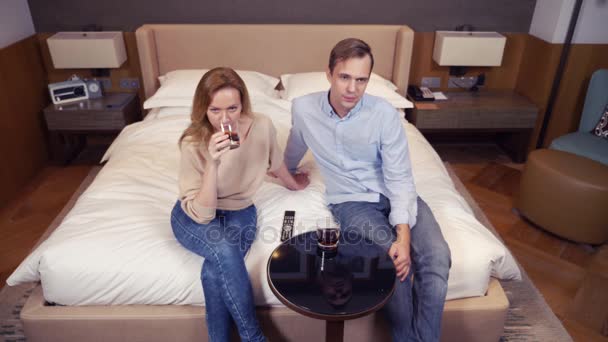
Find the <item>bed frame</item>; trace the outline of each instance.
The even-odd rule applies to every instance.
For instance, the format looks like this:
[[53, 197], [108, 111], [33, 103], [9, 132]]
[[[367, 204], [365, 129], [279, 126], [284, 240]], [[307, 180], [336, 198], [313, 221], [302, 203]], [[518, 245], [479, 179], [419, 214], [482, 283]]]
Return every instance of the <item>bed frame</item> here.
[[[253, 70], [276, 76], [286, 73], [326, 70], [329, 52], [335, 43], [346, 37], [359, 37], [371, 45], [375, 59], [374, 72], [394, 82], [403, 94], [408, 82], [414, 35], [408, 26], [374, 25], [145, 25], [137, 29], [136, 33], [145, 97], [150, 97], [159, 86], [158, 76], [177, 69], [211, 68], [217, 66], [228, 66], [236, 69]], [[45, 305], [42, 288], [38, 286], [25, 304], [21, 316], [28, 341], [36, 342], [41, 341], [207, 341], [205, 314], [202, 307], [167, 305], [96, 306], [74, 307]], [[442, 341], [497, 341], [502, 333], [509, 303], [498, 281], [491, 278], [486, 296], [447, 301], [443, 316]], [[318, 341], [323, 339], [325, 322], [303, 316], [284, 307], [259, 307], [258, 311], [262, 328], [271, 341]], [[346, 322], [344, 339], [348, 341], [390, 341], [389, 330], [380, 313]]]

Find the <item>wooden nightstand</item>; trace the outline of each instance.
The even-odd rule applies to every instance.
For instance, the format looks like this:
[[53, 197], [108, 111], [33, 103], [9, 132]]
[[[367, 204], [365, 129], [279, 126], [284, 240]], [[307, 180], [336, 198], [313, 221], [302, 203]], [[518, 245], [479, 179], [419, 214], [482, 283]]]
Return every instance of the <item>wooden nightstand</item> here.
[[526, 98], [511, 91], [486, 91], [482, 90], [478, 92], [446, 92], [447, 100], [439, 100], [428, 102], [414, 102], [415, 108], [406, 110], [406, 119], [413, 124], [431, 141], [445, 141], [451, 138], [468, 138], [474, 140], [476, 135], [494, 138], [496, 142], [504, 148], [515, 162], [524, 162], [532, 131], [536, 124], [538, 108]]
[[52, 160], [68, 163], [82, 149], [88, 135], [115, 135], [127, 125], [142, 119], [138, 98], [136, 93], [107, 93], [104, 97], [60, 105], [51, 104], [44, 109], [44, 116], [50, 133]]

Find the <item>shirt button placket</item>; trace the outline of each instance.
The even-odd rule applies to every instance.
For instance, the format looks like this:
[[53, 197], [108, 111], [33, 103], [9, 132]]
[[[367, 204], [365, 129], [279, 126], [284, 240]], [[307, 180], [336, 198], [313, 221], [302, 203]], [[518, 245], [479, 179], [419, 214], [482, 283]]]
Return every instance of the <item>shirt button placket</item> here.
[[343, 138], [344, 133], [343, 126], [343, 121], [341, 120], [337, 120], [335, 126], [335, 143], [337, 154], [340, 160], [341, 166], [344, 166], [345, 158], [344, 148], [343, 143], [344, 139]]

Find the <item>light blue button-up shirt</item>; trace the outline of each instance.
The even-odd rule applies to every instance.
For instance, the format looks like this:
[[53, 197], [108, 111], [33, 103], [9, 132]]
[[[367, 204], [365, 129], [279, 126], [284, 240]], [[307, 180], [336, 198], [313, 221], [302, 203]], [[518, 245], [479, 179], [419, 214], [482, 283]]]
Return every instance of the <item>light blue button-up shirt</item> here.
[[390, 225], [409, 224], [410, 228], [415, 227], [417, 211], [417, 197], [412, 172], [407, 140], [400, 118], [400, 113], [390, 104], [381, 98], [365, 94], [353, 109], [342, 119], [336, 114], [328, 100], [328, 91], [311, 94], [294, 99], [292, 106], [292, 125], [285, 152], [285, 161], [289, 171], [294, 172], [306, 151], [310, 148], [319, 167], [325, 183], [327, 201], [331, 204], [353, 201], [379, 202], [379, 194], [385, 195], [391, 202]]

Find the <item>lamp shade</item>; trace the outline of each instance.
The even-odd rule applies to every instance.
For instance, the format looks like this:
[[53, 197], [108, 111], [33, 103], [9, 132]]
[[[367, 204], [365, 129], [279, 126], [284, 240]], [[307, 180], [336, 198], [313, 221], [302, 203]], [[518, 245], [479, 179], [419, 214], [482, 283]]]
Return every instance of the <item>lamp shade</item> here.
[[59, 32], [48, 38], [47, 41], [54, 67], [59, 69], [72, 68], [118, 68], [127, 58], [125, 46], [122, 32]]
[[506, 37], [496, 32], [474, 32], [452, 31], [436, 31], [433, 55], [433, 60], [441, 66], [500, 66], [506, 41]]

